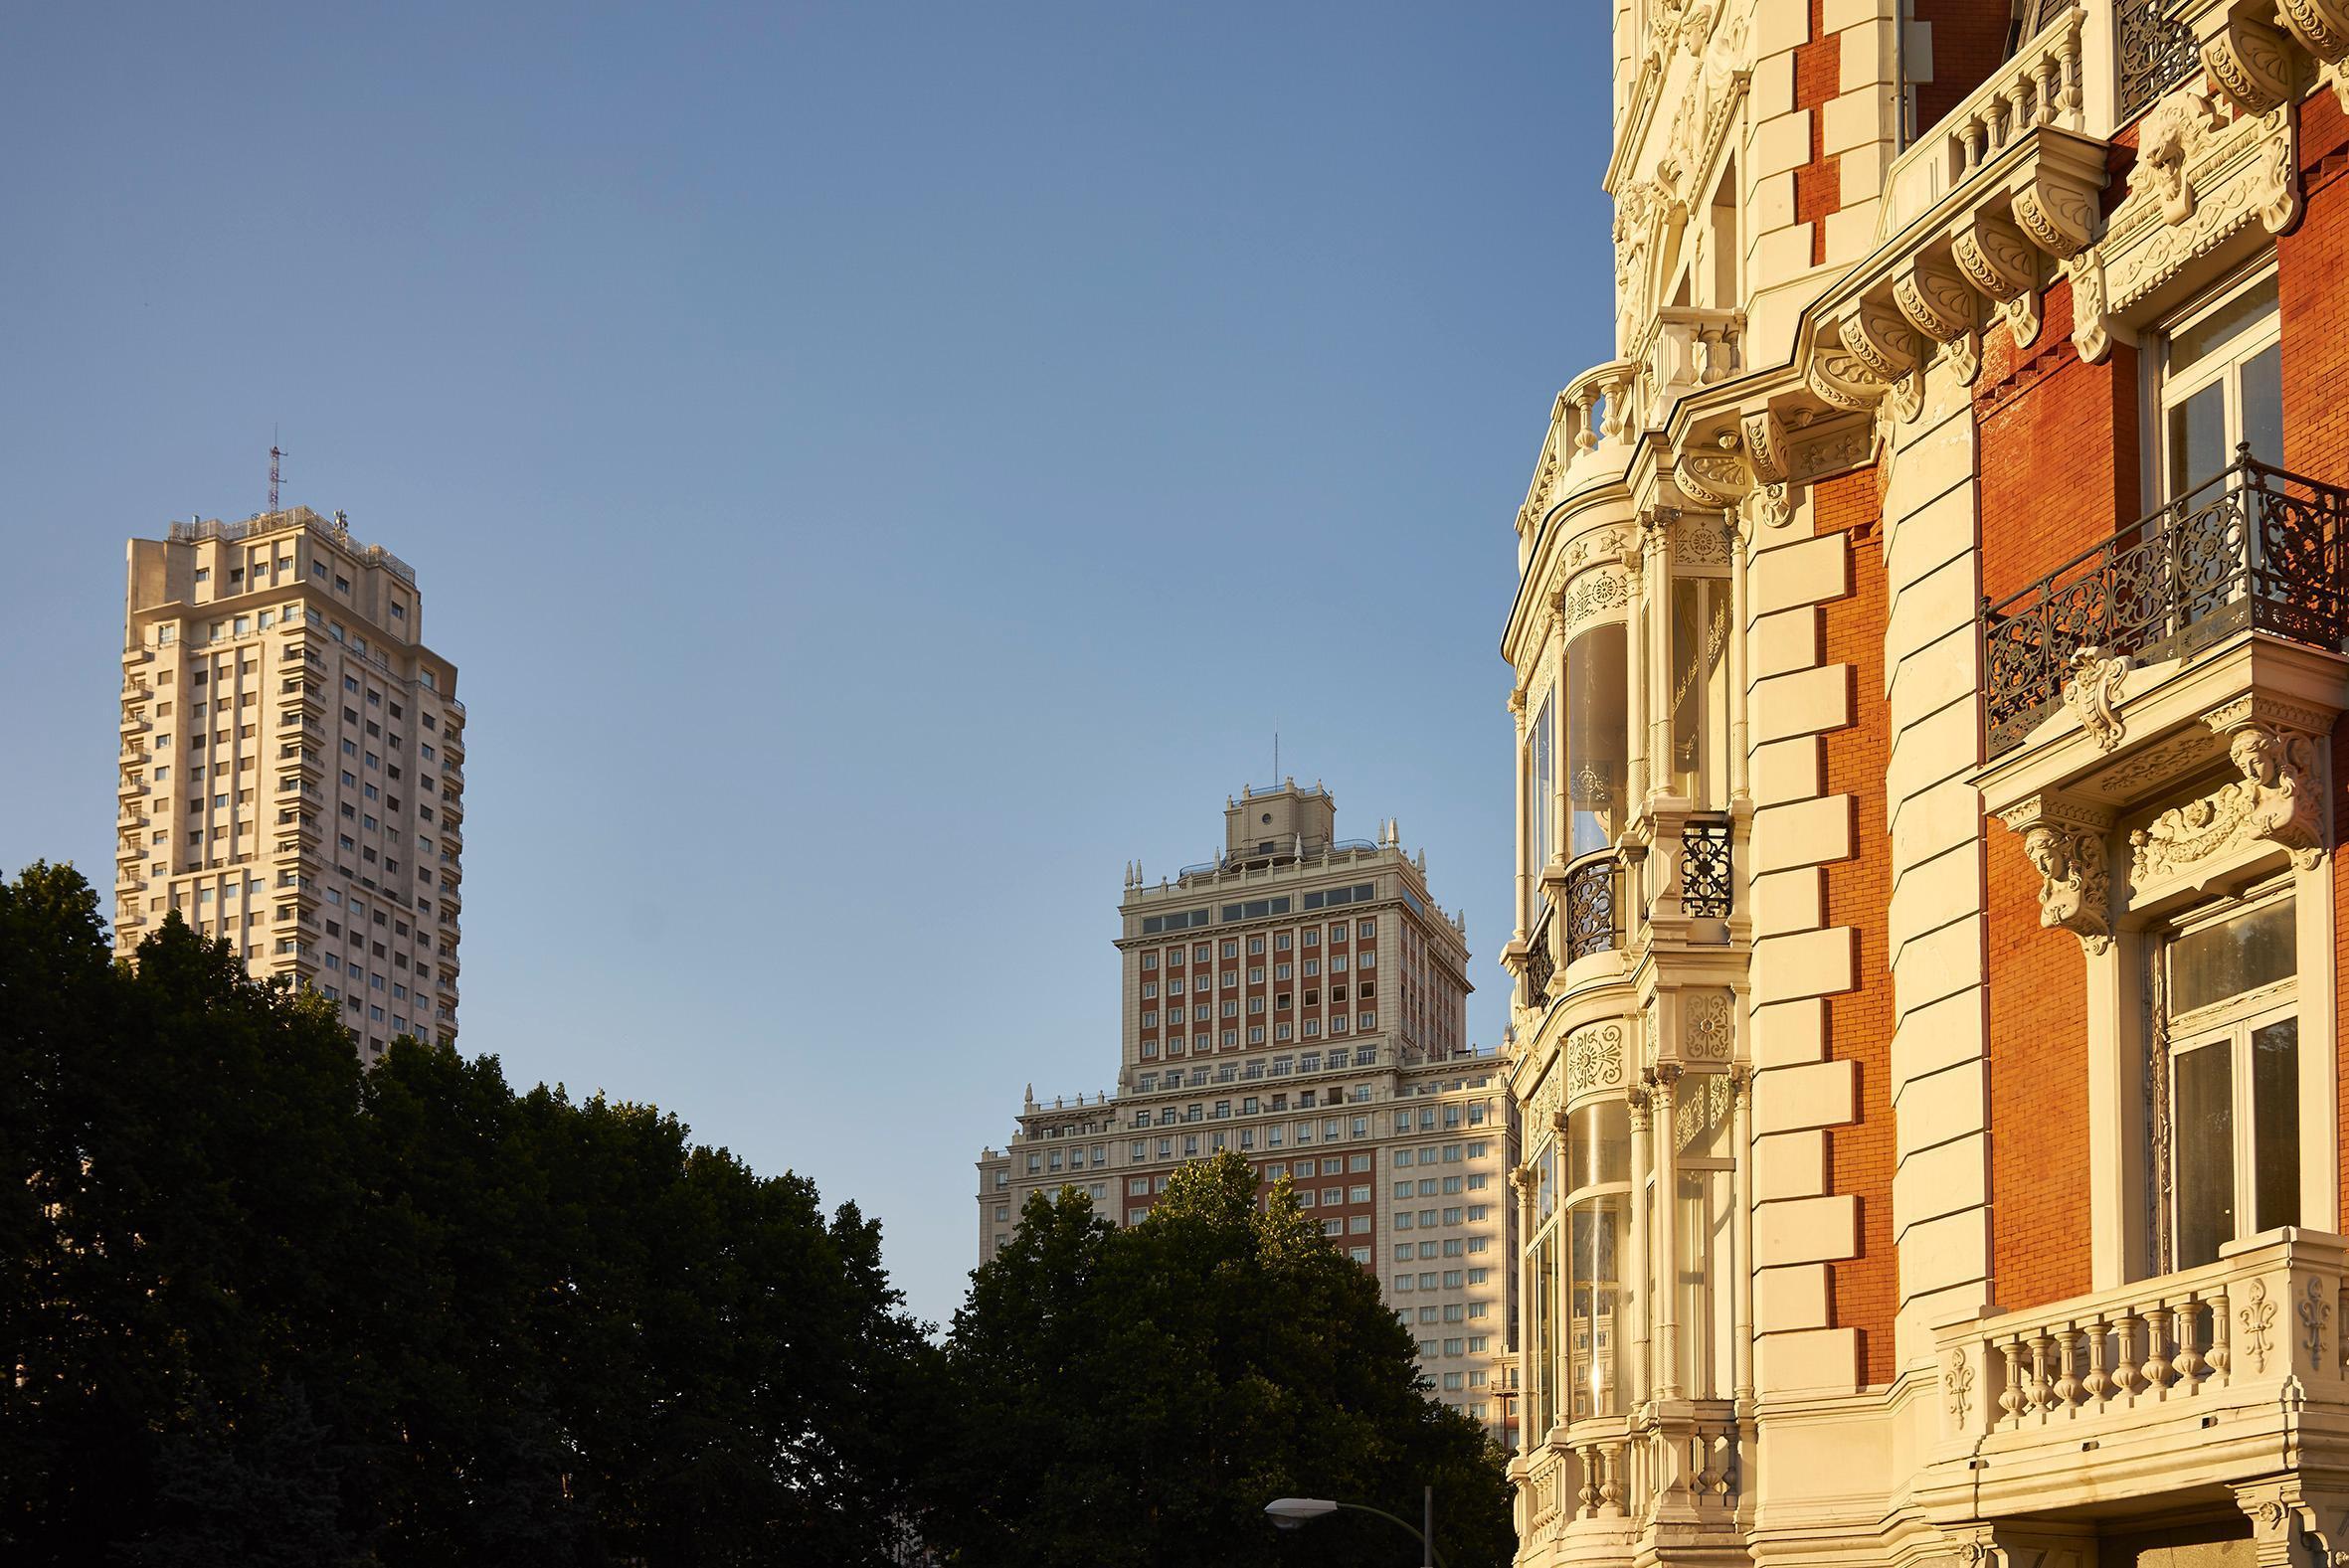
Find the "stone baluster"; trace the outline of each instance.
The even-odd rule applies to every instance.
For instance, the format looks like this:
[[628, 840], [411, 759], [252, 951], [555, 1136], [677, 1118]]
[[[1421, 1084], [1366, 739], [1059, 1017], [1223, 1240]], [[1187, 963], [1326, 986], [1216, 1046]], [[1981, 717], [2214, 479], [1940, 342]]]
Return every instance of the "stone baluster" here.
[[2088, 1366], [2081, 1385], [2085, 1393], [2100, 1409], [2111, 1391], [2111, 1383], [2105, 1372], [2105, 1347], [2107, 1327], [2104, 1317], [2100, 1314], [2087, 1328], [2088, 1352]]
[[2164, 1311], [2157, 1302], [2150, 1309], [2140, 1314], [2145, 1325], [2147, 1338], [2146, 1358], [2140, 1369], [2146, 1383], [2157, 1390], [2166, 1390], [2173, 1374], [2169, 1358], [2163, 1346]]

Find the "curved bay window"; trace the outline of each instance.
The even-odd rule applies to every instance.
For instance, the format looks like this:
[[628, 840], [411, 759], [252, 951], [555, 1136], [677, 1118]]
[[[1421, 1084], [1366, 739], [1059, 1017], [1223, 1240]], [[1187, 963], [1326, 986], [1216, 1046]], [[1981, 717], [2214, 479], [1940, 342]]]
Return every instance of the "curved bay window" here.
[[2293, 902], [2287, 893], [2230, 906], [2224, 915], [2179, 924], [2161, 942], [2155, 962], [2157, 1027], [2149, 1089], [2156, 1131], [2154, 1166], [2164, 1271], [2215, 1262], [2223, 1246], [2260, 1231], [2299, 1223], [2300, 1172], [2297, 978]]
[[1564, 1221], [1558, 1233], [1566, 1239], [1564, 1291], [1563, 1413], [1568, 1421], [1619, 1413], [1625, 1408], [1624, 1375], [1631, 1345], [1627, 1333], [1629, 1295], [1624, 1270], [1630, 1176], [1630, 1147], [1627, 1106], [1610, 1099], [1570, 1112], [1564, 1142]]
[[1527, 866], [1530, 875], [1525, 879], [1527, 906], [1521, 917], [1529, 932], [1536, 927], [1539, 911], [1536, 883], [1558, 846], [1556, 826], [1557, 801], [1555, 783], [1555, 704], [1551, 695], [1545, 695], [1528, 729], [1524, 759]]
[[1726, 577], [1680, 576], [1673, 579], [1670, 611], [1671, 686], [1670, 693], [1670, 753], [1665, 765], [1668, 791], [1701, 807], [1724, 805], [1728, 799], [1727, 741], [1729, 702], [1726, 649], [1729, 632], [1730, 585]]
[[1621, 619], [1589, 625], [1570, 638], [1565, 649], [1566, 733], [1566, 790], [1569, 818], [1568, 854], [1575, 857], [1611, 848], [1625, 823], [1628, 810], [1626, 629]]
[[1734, 1212], [1731, 1086], [1726, 1074], [1711, 1073], [1686, 1076], [1679, 1083], [1675, 1110], [1676, 1207], [1674, 1233], [1678, 1388], [1689, 1398], [1725, 1397], [1733, 1379], [1733, 1319], [1724, 1295], [1714, 1290], [1713, 1281], [1731, 1279]]

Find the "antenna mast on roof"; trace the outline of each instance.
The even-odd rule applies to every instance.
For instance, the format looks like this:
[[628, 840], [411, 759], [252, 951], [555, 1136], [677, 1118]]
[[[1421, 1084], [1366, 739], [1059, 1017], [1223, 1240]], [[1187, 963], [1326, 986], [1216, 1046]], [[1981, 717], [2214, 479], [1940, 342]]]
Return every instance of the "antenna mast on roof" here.
[[281, 451], [277, 443], [276, 430], [272, 430], [272, 445], [270, 451], [270, 465], [267, 515], [273, 517], [279, 509]]

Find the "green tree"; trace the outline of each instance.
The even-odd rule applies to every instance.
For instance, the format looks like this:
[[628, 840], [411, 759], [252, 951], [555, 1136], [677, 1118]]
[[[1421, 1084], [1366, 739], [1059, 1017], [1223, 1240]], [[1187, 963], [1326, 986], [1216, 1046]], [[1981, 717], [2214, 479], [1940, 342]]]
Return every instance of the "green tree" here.
[[1415, 1519], [1423, 1484], [1435, 1485], [1439, 1545], [1455, 1568], [1507, 1563], [1514, 1549], [1503, 1458], [1477, 1426], [1427, 1398], [1410, 1341], [1367, 1275], [1318, 1233], [1284, 1180], [1260, 1207], [1249, 1163], [1232, 1152], [1178, 1170], [1147, 1220], [1123, 1231], [1102, 1222], [1075, 1188], [1030, 1198], [1010, 1246], [979, 1269], [948, 1342], [939, 1438], [923, 1485], [928, 1539], [968, 1568], [1061, 1560], [1134, 1568], [1164, 1565], [1409, 1561], [1410, 1543], [1387, 1522], [1345, 1514], [1293, 1535], [1272, 1530], [1261, 1509], [1277, 1495], [1317, 1495], [1369, 1504]]
[[929, 1351], [881, 1269], [878, 1228], [798, 1176], [761, 1177], [654, 1108], [509, 1091], [497, 1062], [404, 1039], [365, 1074], [328, 999], [250, 979], [232, 951], [170, 918], [117, 966], [90, 891], [71, 869], [42, 865], [0, 887], [0, 1336], [16, 1375], [0, 1378], [0, 1562], [32, 1565], [124, 1563], [163, 1568], [281, 1562], [369, 1568], [481, 1565], [877, 1564], [894, 1561]]

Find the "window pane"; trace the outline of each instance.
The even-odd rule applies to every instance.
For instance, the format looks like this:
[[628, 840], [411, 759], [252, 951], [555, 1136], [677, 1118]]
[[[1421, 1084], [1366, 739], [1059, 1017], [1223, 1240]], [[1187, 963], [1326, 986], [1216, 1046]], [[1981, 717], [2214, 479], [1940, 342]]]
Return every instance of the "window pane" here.
[[2220, 1246], [2234, 1238], [2235, 1222], [2230, 1042], [2222, 1040], [2177, 1054], [2174, 1060], [2174, 1098], [2176, 1268], [2190, 1268], [2216, 1260]]
[[1609, 1100], [1587, 1105], [1572, 1113], [1569, 1122], [1569, 1168], [1566, 1181], [1570, 1189], [1579, 1190], [1600, 1183], [1621, 1183], [1629, 1181], [1629, 1138], [1627, 1103]]
[[1569, 1420], [1617, 1412], [1616, 1357], [1620, 1347], [1618, 1317], [1622, 1296], [1618, 1274], [1624, 1211], [1620, 1197], [1602, 1197], [1576, 1206], [1567, 1216], [1571, 1239], [1566, 1355], [1568, 1374], [1566, 1407]]
[[1609, 848], [1621, 826], [1626, 783], [1626, 685], [1624, 624], [1617, 622], [1594, 626], [1575, 637], [1567, 648], [1567, 790], [1571, 813], [1570, 854], [1579, 855]]
[[2240, 439], [2249, 442], [2252, 456], [2269, 464], [2282, 465], [2280, 345], [2274, 343], [2245, 363], [2241, 371]]
[[2168, 410], [2169, 495], [2173, 500], [2187, 495], [2196, 485], [2217, 476], [2230, 457], [2226, 436], [2223, 384], [2215, 382]]
[[2298, 1224], [2299, 1174], [2297, 1033], [2296, 1019], [2287, 1018], [2259, 1028], [2252, 1034], [2252, 1070], [2255, 1120], [2256, 1229]]
[[1671, 647], [1673, 664], [1671, 786], [1675, 794], [1702, 804], [1718, 803], [1727, 795], [1717, 777], [1724, 762], [1722, 736], [1716, 731], [1725, 720], [1726, 585], [1704, 579], [1682, 578], [1673, 583]]
[[2225, 921], [2184, 934], [2172, 943], [2170, 956], [2171, 1013], [2182, 1015], [2291, 976], [2296, 972], [2292, 903], [2289, 899], [2275, 901]]
[[2242, 334], [2271, 317], [2277, 309], [2277, 285], [2272, 275], [2203, 319], [2173, 336], [2169, 359], [2169, 372], [2174, 376], [2190, 370]]

